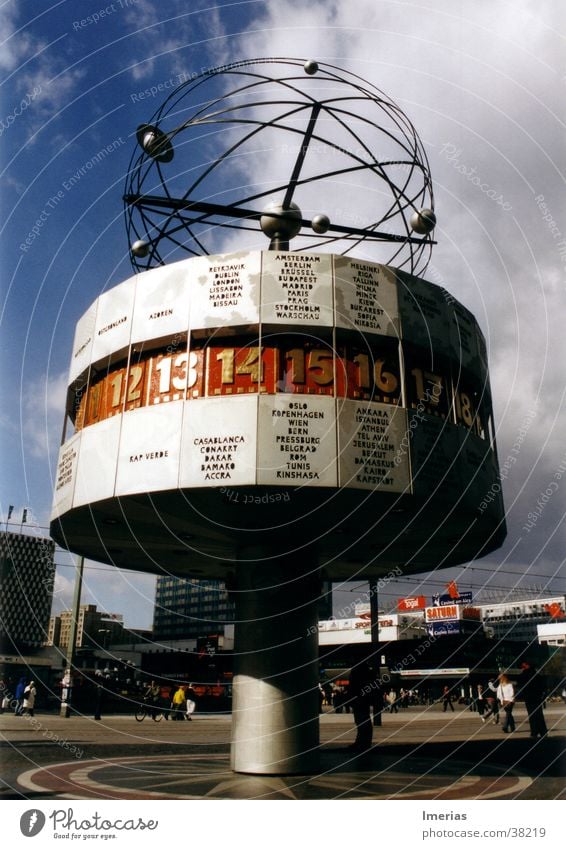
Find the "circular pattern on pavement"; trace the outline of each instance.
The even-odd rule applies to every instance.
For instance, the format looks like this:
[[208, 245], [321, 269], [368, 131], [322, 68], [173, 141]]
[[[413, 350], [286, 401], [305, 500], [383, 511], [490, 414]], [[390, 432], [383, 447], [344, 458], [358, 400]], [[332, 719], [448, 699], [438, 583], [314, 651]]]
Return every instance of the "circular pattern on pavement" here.
[[532, 779], [494, 765], [482, 766], [482, 775], [475, 774], [475, 765], [460, 762], [440, 765], [431, 759], [411, 758], [411, 773], [396, 770], [393, 762], [379, 752], [372, 753], [365, 761], [338, 759], [335, 751], [321, 753], [321, 772], [311, 776], [269, 776], [236, 774], [230, 768], [229, 757], [225, 754], [119, 757], [112, 761], [90, 760], [79, 764], [75, 761], [29, 770], [18, 777], [18, 783], [27, 790], [38, 794], [73, 799], [147, 800], [164, 799], [275, 799], [316, 800], [327, 799], [428, 799], [455, 800], [513, 798], [520, 794], [532, 783]]

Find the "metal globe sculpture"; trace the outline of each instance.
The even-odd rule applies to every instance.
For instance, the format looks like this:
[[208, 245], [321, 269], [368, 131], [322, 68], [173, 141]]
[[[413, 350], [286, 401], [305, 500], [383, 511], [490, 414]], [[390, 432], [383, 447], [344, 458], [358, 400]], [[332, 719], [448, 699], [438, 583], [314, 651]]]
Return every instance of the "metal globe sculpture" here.
[[207, 73], [177, 88], [147, 124], [140, 125], [124, 196], [133, 276], [100, 295], [77, 323], [70, 369], [64, 434], [57, 468], [51, 530], [58, 543], [86, 556], [125, 568], [196, 578], [223, 578], [236, 595], [236, 616], [232, 763], [236, 772], [299, 773], [315, 768], [318, 739], [317, 604], [322, 581], [374, 578], [400, 566], [405, 574], [462, 563], [494, 550], [505, 537], [485, 339], [473, 315], [444, 289], [417, 276], [427, 265], [436, 220], [427, 157], [409, 120], [389, 98], [359, 77], [313, 60], [269, 59], [239, 63]]
[[138, 147], [130, 164], [125, 197], [130, 245], [146, 240], [152, 246], [146, 258], [132, 249], [132, 264], [137, 271], [187, 257], [215, 253], [232, 247], [234, 231], [246, 231], [248, 247], [263, 246], [255, 235], [268, 206], [279, 206], [283, 217], [294, 201], [300, 206], [299, 227], [291, 233], [293, 250], [328, 250], [344, 254], [364, 252], [364, 257], [422, 274], [430, 257], [434, 213], [432, 185], [427, 157], [415, 129], [400, 107], [376, 87], [355, 75], [328, 64], [294, 59], [260, 59], [236, 63], [206, 72], [176, 88], [148, 122], [137, 130]]

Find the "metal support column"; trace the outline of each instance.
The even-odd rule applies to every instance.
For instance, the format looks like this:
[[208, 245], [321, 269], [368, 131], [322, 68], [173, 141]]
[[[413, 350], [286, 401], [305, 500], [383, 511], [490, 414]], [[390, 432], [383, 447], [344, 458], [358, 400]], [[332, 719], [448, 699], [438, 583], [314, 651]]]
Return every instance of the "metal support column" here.
[[238, 564], [235, 595], [236, 607], [231, 765], [236, 772], [275, 775], [309, 773], [318, 769], [319, 749], [318, 635], [317, 608], [321, 587], [318, 569], [302, 548], [290, 555], [278, 556], [274, 546], [258, 546], [253, 549], [248, 548]]

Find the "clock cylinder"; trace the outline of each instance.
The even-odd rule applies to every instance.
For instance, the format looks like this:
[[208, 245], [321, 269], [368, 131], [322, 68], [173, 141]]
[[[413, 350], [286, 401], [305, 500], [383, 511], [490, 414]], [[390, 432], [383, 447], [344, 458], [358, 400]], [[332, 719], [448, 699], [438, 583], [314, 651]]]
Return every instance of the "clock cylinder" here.
[[140, 570], [227, 579], [233, 572], [239, 549], [262, 536], [276, 541], [283, 555], [299, 540], [316, 544], [319, 561], [330, 581], [378, 575], [400, 564], [406, 573], [471, 560], [500, 546], [505, 534], [485, 342], [474, 316], [441, 287], [390, 267], [338, 255], [295, 252], [253, 251], [193, 258], [138, 274], [99, 296], [77, 324], [70, 369], [67, 408], [68, 433], [59, 452], [51, 530], [58, 543], [95, 560]]

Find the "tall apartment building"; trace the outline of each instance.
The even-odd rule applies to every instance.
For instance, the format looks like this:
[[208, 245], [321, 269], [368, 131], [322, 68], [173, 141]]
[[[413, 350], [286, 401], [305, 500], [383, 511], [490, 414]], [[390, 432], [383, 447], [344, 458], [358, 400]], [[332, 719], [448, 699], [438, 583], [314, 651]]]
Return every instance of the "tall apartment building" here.
[[[229, 599], [224, 582], [212, 580], [181, 579], [168, 576], [159, 576], [157, 580], [153, 627], [154, 641], [195, 639], [213, 634], [223, 634], [225, 624], [234, 621], [234, 603]], [[319, 607], [319, 618], [328, 618], [332, 612], [332, 594], [330, 582], [324, 582]]]
[[45, 642], [47, 632], [52, 599], [55, 570], [54, 558], [55, 544], [50, 538], [21, 533], [4, 532], [0, 533], [0, 648], [7, 653], [38, 648]]
[[154, 641], [195, 639], [214, 633], [223, 633], [225, 623], [233, 621], [234, 615], [234, 603], [229, 599], [224, 583], [217, 580], [202, 581], [176, 578], [168, 576], [159, 576], [157, 579], [153, 626]]

